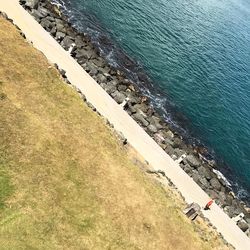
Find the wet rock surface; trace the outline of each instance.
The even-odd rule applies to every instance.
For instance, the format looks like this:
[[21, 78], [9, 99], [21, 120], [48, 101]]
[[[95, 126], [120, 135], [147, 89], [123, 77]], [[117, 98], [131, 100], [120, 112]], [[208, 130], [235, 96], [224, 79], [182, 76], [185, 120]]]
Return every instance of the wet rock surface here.
[[[206, 161], [202, 155], [197, 153], [197, 151], [193, 146], [185, 144], [181, 137], [176, 132], [169, 129], [169, 125], [154, 109], [151, 105], [149, 99], [143, 95], [135, 84], [125, 77], [125, 74], [119, 70], [109, 65], [105, 59], [100, 56], [100, 51], [90, 42], [90, 38], [85, 34], [80, 33], [70, 25], [68, 18], [61, 13], [57, 6], [52, 5], [48, 0], [22, 0], [20, 2], [23, 6], [43, 27], [47, 31], [58, 41], [65, 50], [69, 51], [82, 68], [91, 75], [102, 88], [119, 104], [123, 103], [126, 98], [129, 98], [127, 104], [124, 108], [128, 113], [162, 148], [167, 153], [175, 160], [185, 153], [187, 156], [180, 164], [184, 171], [193, 178], [196, 183], [214, 199], [218, 205], [222, 207], [227, 214], [231, 217], [237, 216], [240, 212], [245, 214], [245, 220], [238, 222], [238, 226], [249, 235], [250, 210], [245, 203], [236, 198], [232, 191], [221, 178], [213, 172], [213, 168], [216, 167], [213, 161]], [[130, 59], [126, 57], [124, 60], [129, 68], [133, 66]], [[60, 70], [61, 76], [67, 80], [65, 71]], [[141, 74], [137, 76], [143, 83], [145, 76]], [[103, 43], [107, 41], [103, 37]], [[124, 137], [122, 141], [127, 141]], [[96, 111], [94, 107], [91, 108]]]

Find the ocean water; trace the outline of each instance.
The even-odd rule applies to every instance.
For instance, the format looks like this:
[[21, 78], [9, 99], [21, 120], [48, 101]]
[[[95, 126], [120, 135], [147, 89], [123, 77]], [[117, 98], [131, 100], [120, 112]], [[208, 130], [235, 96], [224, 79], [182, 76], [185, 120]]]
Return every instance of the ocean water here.
[[58, 0], [64, 5], [71, 20], [77, 28], [90, 34], [96, 42], [101, 44], [106, 35], [112, 42], [103, 47], [103, 52], [112, 63], [117, 65], [123, 60], [115, 53], [121, 49], [135, 61], [138, 68], [143, 68], [152, 81], [144, 87], [144, 91], [153, 96], [154, 104], [164, 114], [166, 119], [170, 120], [185, 133], [196, 138], [206, 145], [217, 158], [223, 166], [221, 170], [229, 179], [240, 197], [250, 201], [250, 47], [250, 0], [117, 0]]

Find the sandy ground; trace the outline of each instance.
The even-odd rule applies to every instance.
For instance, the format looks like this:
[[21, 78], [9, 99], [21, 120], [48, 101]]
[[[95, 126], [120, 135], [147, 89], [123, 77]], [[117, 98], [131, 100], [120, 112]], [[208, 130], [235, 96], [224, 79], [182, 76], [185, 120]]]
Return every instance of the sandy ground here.
[[[23, 32], [29, 41], [46, 56], [51, 63], [57, 63], [60, 68], [64, 69], [70, 82], [81, 90], [85, 94], [88, 101], [105, 117], [113, 124], [116, 130], [122, 132], [129, 142], [149, 163], [154, 170], [163, 170], [182, 194], [188, 203], [196, 202], [203, 208], [209, 199], [208, 195], [175, 163], [139, 125], [111, 98], [80, 66], [35, 20], [19, 5], [18, 0], [10, 0], [6, 1], [0, 0], [0, 10], [6, 13]], [[245, 250], [250, 248], [250, 240], [218, 206], [214, 204], [210, 211], [204, 211], [203, 213], [224, 237], [225, 239], [237, 249]]]

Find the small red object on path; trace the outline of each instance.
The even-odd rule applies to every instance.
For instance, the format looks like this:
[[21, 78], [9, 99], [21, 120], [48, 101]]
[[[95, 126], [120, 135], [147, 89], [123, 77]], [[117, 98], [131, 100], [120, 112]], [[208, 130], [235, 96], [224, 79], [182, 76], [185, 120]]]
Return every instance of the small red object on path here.
[[210, 200], [206, 205], [204, 209], [206, 210], [210, 209], [211, 204], [212, 206], [213, 200]]

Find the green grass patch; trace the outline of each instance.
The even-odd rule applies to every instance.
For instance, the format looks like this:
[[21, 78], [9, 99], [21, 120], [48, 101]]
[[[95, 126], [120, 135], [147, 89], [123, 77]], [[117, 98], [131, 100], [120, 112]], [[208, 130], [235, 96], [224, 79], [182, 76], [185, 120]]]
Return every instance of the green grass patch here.
[[10, 178], [7, 173], [4, 169], [4, 167], [1, 163], [0, 166], [0, 209], [3, 209], [5, 206], [5, 202], [10, 195], [12, 194], [13, 190], [13, 186], [12, 186]]

